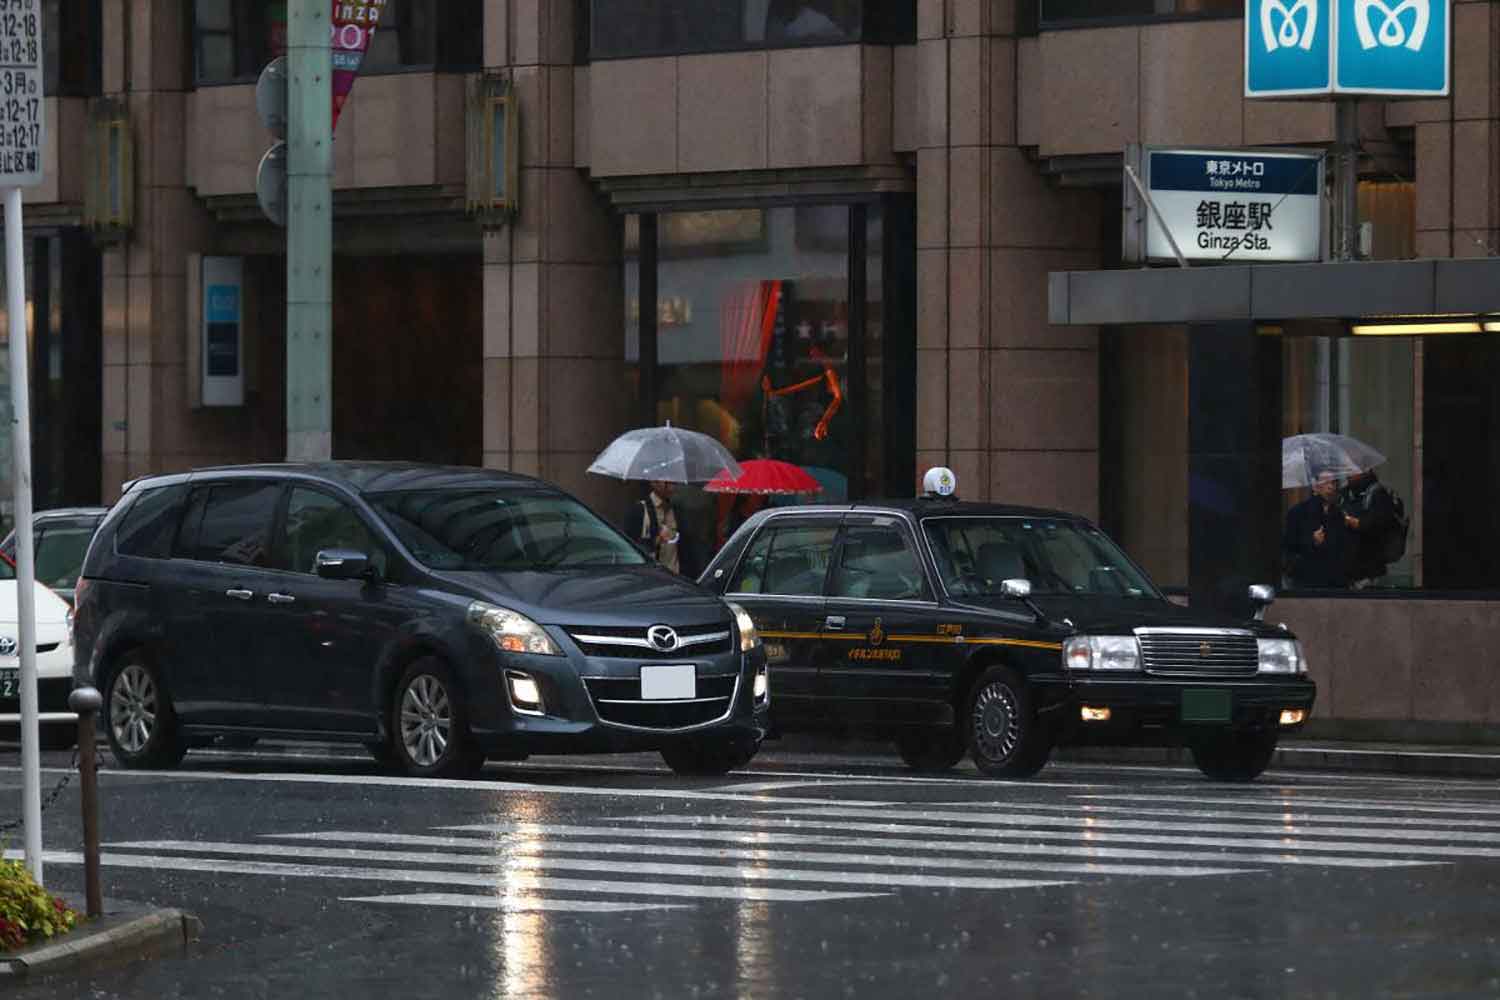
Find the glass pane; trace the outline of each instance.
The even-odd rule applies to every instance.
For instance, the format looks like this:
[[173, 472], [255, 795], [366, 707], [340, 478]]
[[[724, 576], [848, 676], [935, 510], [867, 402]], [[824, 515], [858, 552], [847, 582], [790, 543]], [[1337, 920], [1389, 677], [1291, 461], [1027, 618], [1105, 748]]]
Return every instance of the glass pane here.
[[232, 26], [232, 0], [196, 0], [195, 9], [195, 28], [201, 32], [229, 32]]
[[1421, 494], [1406, 497], [1407, 513], [1413, 520], [1407, 555], [1415, 565], [1415, 574], [1427, 588], [1496, 590], [1496, 567], [1500, 565], [1500, 381], [1500, 335], [1490, 333], [1481, 335], [1424, 337], [1417, 343], [1423, 396], [1417, 412], [1421, 420]]
[[936, 518], [925, 521], [923, 525], [945, 586], [952, 596], [1000, 597], [1004, 581], [1011, 579], [1027, 579], [1037, 595], [1084, 594], [1099, 596], [1158, 598], [1160, 594], [1103, 532], [1085, 523], [1049, 518], [973, 517], [965, 518]]
[[909, 600], [921, 598], [924, 594], [923, 574], [915, 554], [907, 544], [901, 531], [894, 528], [857, 526], [848, 528], [832, 578], [830, 596], [863, 599]]
[[300, 488], [293, 491], [288, 507], [282, 568], [309, 574], [316, 574], [316, 557], [319, 551], [335, 549], [350, 550], [365, 553], [383, 576], [386, 570], [386, 557], [382, 548], [361, 518], [351, 507], [323, 493]]
[[37, 541], [34, 558], [36, 579], [49, 587], [64, 589], [72, 588], [76, 583], [89, 544], [94, 534], [94, 525], [74, 525], [65, 524], [48, 527]]
[[197, 77], [200, 82], [222, 82], [232, 80], [236, 77], [234, 46], [232, 36], [226, 34], [200, 35], [198, 51], [199, 59], [197, 70]]
[[247, 483], [214, 487], [209, 496], [197, 542], [190, 557], [198, 560], [250, 566], [267, 566], [272, 521], [281, 486], [274, 483]]
[[[590, 15], [592, 27], [591, 54], [597, 58], [714, 51], [759, 46], [785, 46], [855, 42], [861, 39], [867, 0], [592, 0]], [[910, 0], [901, 0], [896, 6], [908, 5]], [[902, 24], [914, 18], [897, 18]]]
[[758, 593], [788, 596], [821, 596], [837, 528], [832, 524], [777, 527], [768, 528], [759, 536], [743, 562], [731, 592], [751, 594]]
[[121, 555], [149, 558], [167, 558], [171, 553], [171, 543], [186, 494], [186, 488], [179, 486], [148, 490], [138, 497], [125, 515], [116, 535], [116, 551]]
[[1182, 16], [1203, 15], [1232, 16], [1244, 15], [1244, 0], [1041, 0], [1041, 23], [1083, 20], [1136, 19], [1160, 16]]

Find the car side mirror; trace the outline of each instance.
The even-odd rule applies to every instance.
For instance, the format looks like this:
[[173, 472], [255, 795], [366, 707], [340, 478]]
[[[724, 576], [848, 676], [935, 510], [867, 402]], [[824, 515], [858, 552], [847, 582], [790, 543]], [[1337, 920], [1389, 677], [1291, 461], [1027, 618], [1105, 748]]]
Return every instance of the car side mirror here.
[[1276, 597], [1276, 592], [1271, 586], [1263, 584], [1256, 584], [1249, 587], [1248, 594], [1254, 620], [1260, 621], [1264, 620], [1265, 611], [1274, 601]]
[[1001, 592], [1004, 597], [1021, 600], [1029, 599], [1032, 592], [1032, 586], [1029, 580], [1023, 578], [1005, 579], [1001, 585]]
[[320, 550], [315, 557], [316, 574], [321, 578], [332, 580], [351, 580], [364, 578], [372, 574], [373, 570], [370, 558], [367, 554], [354, 550], [338, 549]]

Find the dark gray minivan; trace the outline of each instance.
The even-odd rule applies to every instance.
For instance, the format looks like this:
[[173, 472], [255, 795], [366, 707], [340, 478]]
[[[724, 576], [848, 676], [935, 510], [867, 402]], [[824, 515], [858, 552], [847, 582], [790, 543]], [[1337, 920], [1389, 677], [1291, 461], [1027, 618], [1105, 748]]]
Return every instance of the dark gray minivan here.
[[75, 679], [103, 691], [107, 733], [116, 759], [126, 767], [171, 767], [190, 749], [220, 736], [334, 740], [364, 743], [378, 760], [419, 776], [472, 774], [489, 757], [513, 760], [534, 754], [657, 750], [679, 774], [721, 774], [749, 762], [765, 733], [770, 696], [764, 650], [744, 611], [655, 565], [619, 532], [570, 495], [535, 479], [496, 471], [401, 464], [339, 462], [212, 469], [135, 481], [105, 520], [90, 547], [77, 590]]

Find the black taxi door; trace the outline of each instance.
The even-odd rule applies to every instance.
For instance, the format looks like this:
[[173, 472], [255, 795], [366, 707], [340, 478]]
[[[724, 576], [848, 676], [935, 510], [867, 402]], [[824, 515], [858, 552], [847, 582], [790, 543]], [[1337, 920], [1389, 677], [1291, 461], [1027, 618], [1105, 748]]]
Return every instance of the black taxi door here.
[[951, 723], [950, 678], [963, 651], [943, 631], [942, 616], [924, 565], [905, 519], [894, 515], [857, 513], [846, 515], [828, 581], [822, 685], [832, 714], [849, 724], [879, 726], [927, 726]]
[[768, 519], [755, 536], [725, 589], [725, 598], [741, 605], [751, 615], [765, 644], [770, 675], [772, 720], [777, 725], [804, 726], [818, 721], [820, 634], [826, 615], [823, 590], [838, 531], [839, 514], [822, 515], [779, 515]]

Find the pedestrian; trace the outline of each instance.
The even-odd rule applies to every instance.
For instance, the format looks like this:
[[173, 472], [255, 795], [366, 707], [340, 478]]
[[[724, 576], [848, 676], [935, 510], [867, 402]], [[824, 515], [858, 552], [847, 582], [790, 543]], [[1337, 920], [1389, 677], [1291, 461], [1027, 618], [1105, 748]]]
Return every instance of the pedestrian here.
[[1349, 478], [1342, 491], [1340, 501], [1344, 516], [1344, 522], [1350, 533], [1348, 576], [1354, 589], [1365, 589], [1378, 583], [1387, 573], [1387, 545], [1390, 534], [1397, 529], [1397, 515], [1392, 494], [1379, 480], [1374, 471], [1370, 470]]
[[653, 556], [660, 565], [672, 572], [691, 578], [696, 577], [698, 570], [694, 557], [694, 546], [690, 534], [683, 531], [679, 509], [672, 499], [676, 485], [667, 481], [650, 481], [648, 496], [632, 505], [624, 518], [624, 530], [644, 551]]
[[1287, 576], [1292, 587], [1302, 588], [1340, 588], [1348, 586], [1349, 554], [1351, 534], [1340, 506], [1339, 481], [1334, 473], [1325, 471], [1317, 474], [1313, 488], [1313, 496], [1289, 510], [1286, 517], [1283, 545]]

